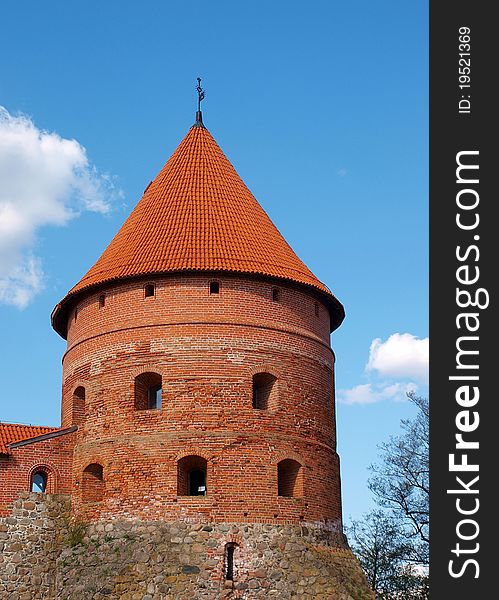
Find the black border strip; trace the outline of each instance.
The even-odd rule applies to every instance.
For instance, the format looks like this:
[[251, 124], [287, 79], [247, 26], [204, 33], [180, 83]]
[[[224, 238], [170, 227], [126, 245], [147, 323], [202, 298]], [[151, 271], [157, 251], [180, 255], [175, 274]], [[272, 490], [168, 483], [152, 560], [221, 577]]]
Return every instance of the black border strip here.
[[[495, 408], [498, 392], [493, 375], [496, 370], [497, 320], [496, 307], [497, 266], [496, 227], [494, 215], [498, 195], [491, 187], [497, 168], [494, 163], [498, 152], [491, 146], [497, 122], [493, 85], [497, 70], [493, 58], [499, 56], [495, 43], [499, 37], [492, 13], [493, 4], [479, 0], [465, 2], [461, 0], [446, 3], [435, 0], [430, 3], [430, 270], [430, 514], [431, 532], [430, 555], [430, 598], [437, 600], [442, 598], [463, 599], [493, 598], [497, 594], [493, 567], [496, 518], [488, 508], [496, 507], [494, 490], [498, 469], [493, 463], [498, 450], [492, 441], [496, 436]], [[456, 448], [459, 433], [466, 441], [479, 443], [479, 448]], [[450, 469], [450, 460], [458, 465], [466, 463], [479, 470]], [[467, 291], [477, 306], [458, 306], [458, 289], [463, 293], [459, 297], [463, 305], [467, 304]], [[456, 172], [459, 162], [477, 167]], [[460, 204], [473, 204], [476, 199], [477, 207], [461, 209]], [[462, 354], [458, 360], [459, 348], [477, 353]], [[473, 313], [475, 317], [458, 317], [464, 313]], [[458, 227], [457, 218], [469, 228]]]

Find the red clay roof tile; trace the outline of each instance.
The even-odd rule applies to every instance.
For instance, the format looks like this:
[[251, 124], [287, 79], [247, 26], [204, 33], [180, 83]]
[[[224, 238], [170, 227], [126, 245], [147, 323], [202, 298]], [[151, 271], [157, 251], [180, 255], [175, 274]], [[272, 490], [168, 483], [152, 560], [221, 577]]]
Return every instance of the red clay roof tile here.
[[10, 451], [7, 444], [27, 439], [55, 431], [58, 429], [51, 427], [35, 426], [19, 424], [1, 423], [0, 421], [0, 454], [9, 454]]
[[[140, 201], [99, 259], [53, 311], [53, 323], [56, 330], [64, 337], [66, 329], [62, 308], [75, 295], [87, 289], [110, 281], [145, 275], [185, 271], [220, 271], [255, 274], [279, 278], [310, 286], [325, 294], [341, 316], [343, 308], [325, 285], [321, 283], [296, 255], [246, 186], [206, 128], [193, 126], [153, 182], [148, 185]], [[337, 318], [336, 326], [341, 322], [342, 316]]]

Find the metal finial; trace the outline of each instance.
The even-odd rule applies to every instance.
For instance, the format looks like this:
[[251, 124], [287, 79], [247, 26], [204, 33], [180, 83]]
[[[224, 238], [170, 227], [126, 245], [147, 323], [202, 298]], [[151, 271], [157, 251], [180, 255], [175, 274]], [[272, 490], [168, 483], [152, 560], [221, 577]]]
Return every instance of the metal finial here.
[[196, 88], [196, 89], [198, 93], [198, 111], [200, 111], [201, 110], [200, 105], [201, 101], [205, 98], [205, 92], [201, 87], [200, 82], [201, 84], [201, 78], [197, 77], [198, 84]]
[[204, 127], [202, 119], [201, 106], [201, 102], [205, 97], [205, 92], [202, 88], [200, 84], [201, 84], [201, 78], [198, 77], [197, 80], [198, 84], [196, 88], [196, 89], [198, 93], [198, 104], [196, 116], [196, 125]]

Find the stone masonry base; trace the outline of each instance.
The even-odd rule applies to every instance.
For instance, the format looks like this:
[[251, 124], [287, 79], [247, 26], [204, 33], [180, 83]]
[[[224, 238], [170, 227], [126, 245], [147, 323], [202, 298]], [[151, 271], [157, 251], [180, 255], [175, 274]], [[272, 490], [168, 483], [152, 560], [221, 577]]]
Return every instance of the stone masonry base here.
[[[341, 534], [318, 524], [291, 525], [138, 521], [116, 521], [85, 524], [72, 522], [69, 516], [69, 501], [67, 497], [24, 493], [14, 504], [12, 516], [0, 519], [0, 599], [5, 600], [99, 600], [193, 600], [287, 598], [346, 600], [374, 600], [358, 563]], [[233, 580], [227, 580], [227, 545], [233, 547]]]

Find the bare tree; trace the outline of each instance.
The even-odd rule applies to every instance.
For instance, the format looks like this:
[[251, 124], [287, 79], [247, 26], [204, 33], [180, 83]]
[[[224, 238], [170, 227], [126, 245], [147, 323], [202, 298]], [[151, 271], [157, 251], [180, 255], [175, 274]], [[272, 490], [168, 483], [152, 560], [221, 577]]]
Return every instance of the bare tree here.
[[400, 533], [400, 527], [397, 521], [385, 511], [376, 510], [364, 515], [362, 520], [353, 522], [348, 532], [352, 548], [367, 576], [371, 589], [375, 591], [377, 600], [419, 600], [428, 597], [427, 577], [424, 573], [420, 573], [409, 561], [412, 551], [411, 545]]
[[428, 566], [429, 522], [429, 403], [427, 398], [417, 396], [413, 393], [408, 393], [409, 400], [419, 409], [415, 418], [401, 421], [402, 435], [392, 437], [385, 443], [380, 446], [380, 462], [370, 467], [373, 475], [368, 483], [380, 506], [390, 510], [392, 518], [398, 523], [399, 529], [406, 539], [412, 549], [409, 558], [412, 562]]

